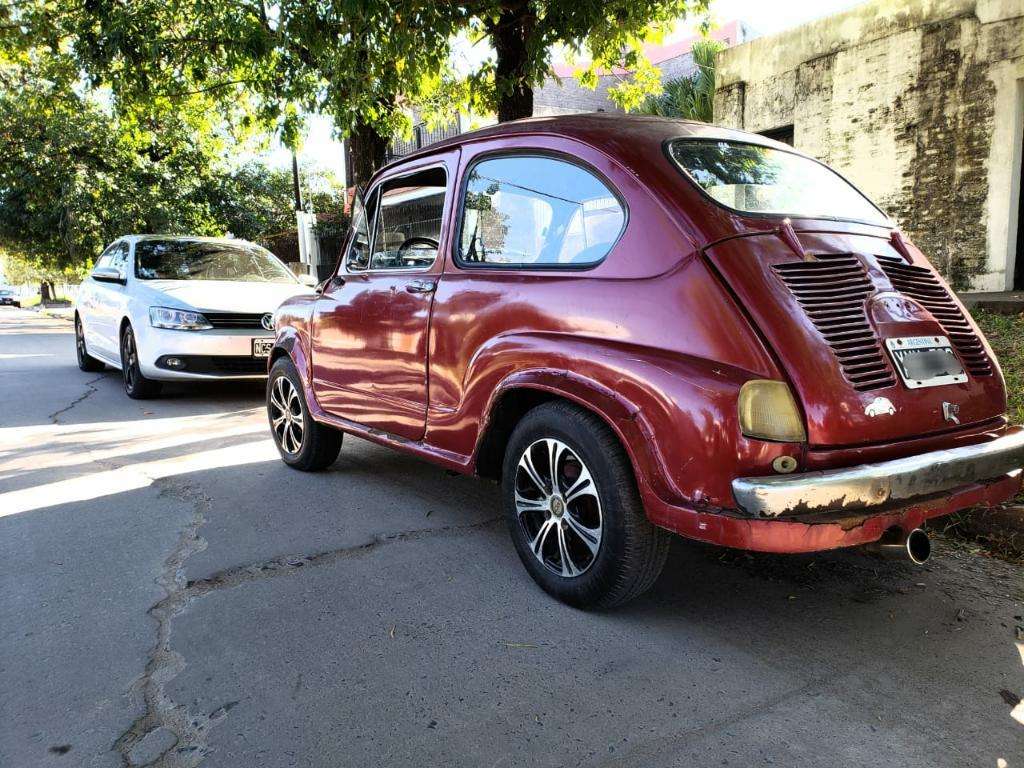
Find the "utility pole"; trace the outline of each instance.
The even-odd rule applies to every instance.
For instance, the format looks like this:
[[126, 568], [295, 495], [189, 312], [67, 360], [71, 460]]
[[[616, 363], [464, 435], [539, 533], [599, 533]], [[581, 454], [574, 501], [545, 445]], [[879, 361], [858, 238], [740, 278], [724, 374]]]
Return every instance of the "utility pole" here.
[[293, 190], [294, 194], [295, 210], [298, 212], [304, 209], [301, 190], [297, 156], [294, 148], [292, 152]]

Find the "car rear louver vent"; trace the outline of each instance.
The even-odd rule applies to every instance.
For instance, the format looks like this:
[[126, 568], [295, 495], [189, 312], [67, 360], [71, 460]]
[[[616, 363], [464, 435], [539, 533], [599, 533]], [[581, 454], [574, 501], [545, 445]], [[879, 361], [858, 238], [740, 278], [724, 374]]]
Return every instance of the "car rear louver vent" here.
[[823, 254], [810, 261], [775, 264], [774, 269], [793, 294], [818, 331], [823, 336], [838, 360], [845, 376], [858, 391], [865, 391], [895, 385], [895, 377], [884, 356], [865, 314], [865, 299], [875, 290], [860, 261], [851, 254]]
[[907, 264], [899, 258], [878, 256], [879, 263], [891, 282], [895, 290], [915, 300], [927, 309], [941, 325], [959, 354], [966, 369], [975, 376], [992, 375], [992, 367], [981, 342], [943, 284], [930, 270], [919, 266]]

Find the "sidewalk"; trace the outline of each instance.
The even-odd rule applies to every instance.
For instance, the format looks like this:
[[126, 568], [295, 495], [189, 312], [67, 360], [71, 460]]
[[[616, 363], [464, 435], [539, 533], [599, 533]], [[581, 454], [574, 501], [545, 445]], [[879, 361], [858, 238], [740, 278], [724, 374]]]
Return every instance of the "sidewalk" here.
[[969, 310], [981, 309], [1002, 314], [1018, 314], [1024, 311], [1024, 291], [1007, 291], [1003, 292], [959, 293], [958, 297]]

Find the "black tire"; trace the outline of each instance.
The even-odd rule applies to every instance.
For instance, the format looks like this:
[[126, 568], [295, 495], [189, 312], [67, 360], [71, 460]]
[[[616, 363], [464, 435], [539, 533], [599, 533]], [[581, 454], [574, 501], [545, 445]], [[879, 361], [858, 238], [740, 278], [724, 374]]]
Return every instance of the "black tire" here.
[[162, 383], [147, 378], [142, 374], [139, 363], [136, 343], [131, 325], [125, 325], [121, 333], [120, 350], [122, 377], [125, 391], [129, 398], [140, 400], [149, 399], [159, 395], [162, 388]]
[[76, 312], [75, 319], [75, 329], [76, 351], [77, 361], [79, 369], [85, 372], [99, 372], [105, 370], [105, 364], [89, 355], [87, 351], [84, 335], [84, 330], [80, 318]]
[[[568, 604], [583, 608], [608, 608], [628, 602], [648, 590], [660, 575], [668, 554], [671, 534], [651, 524], [645, 514], [628, 457], [614, 432], [600, 418], [567, 402], [544, 403], [527, 413], [514, 430], [507, 447], [503, 466], [502, 483], [506, 519], [516, 549], [527, 571], [546, 592]], [[566, 447], [556, 460], [559, 489], [546, 497], [532, 477], [551, 488], [542, 469], [545, 453], [553, 443]], [[556, 532], [554, 549], [549, 541], [540, 540], [539, 556], [530, 544], [541, 538], [541, 527], [553, 520], [550, 530]], [[529, 448], [534, 474], [521, 467], [521, 461]], [[587, 545], [584, 533], [600, 530], [594, 554], [594, 539]], [[587, 490], [587, 477], [594, 482], [587, 494], [576, 495], [580, 485]], [[581, 572], [566, 576], [574, 568]]]
[[343, 433], [316, 421], [311, 417], [299, 375], [290, 358], [281, 356], [273, 365], [268, 378], [266, 399], [268, 419], [274, 441], [283, 461], [290, 467], [302, 471], [317, 471], [327, 468], [337, 459], [342, 445]]

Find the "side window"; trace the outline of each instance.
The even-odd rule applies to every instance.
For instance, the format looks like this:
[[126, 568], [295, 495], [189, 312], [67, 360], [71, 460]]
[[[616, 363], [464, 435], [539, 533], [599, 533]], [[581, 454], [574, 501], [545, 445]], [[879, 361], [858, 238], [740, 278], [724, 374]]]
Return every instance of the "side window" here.
[[127, 270], [129, 247], [128, 243], [121, 243], [118, 247], [112, 254], [108, 266], [116, 268], [122, 278], [127, 278]]
[[436, 259], [441, 233], [446, 187], [445, 169], [433, 168], [382, 183], [372, 234], [370, 268], [374, 270], [421, 269], [429, 268]]
[[96, 260], [93, 268], [110, 267], [114, 255], [117, 251], [121, 243], [116, 243], [107, 247]]
[[605, 257], [621, 233], [625, 220], [625, 212], [618, 199], [604, 183], [590, 172], [572, 163], [545, 156], [507, 156], [483, 160], [472, 167], [468, 176], [461, 226], [460, 260], [469, 264], [487, 264], [523, 267], [578, 267], [597, 263]]
[[353, 205], [352, 222], [354, 234], [345, 258], [346, 269], [350, 271], [366, 270], [369, 262], [370, 246], [370, 240], [369, 223], [366, 211], [366, 207], [361, 196], [357, 195]]

